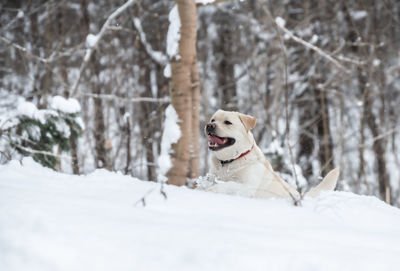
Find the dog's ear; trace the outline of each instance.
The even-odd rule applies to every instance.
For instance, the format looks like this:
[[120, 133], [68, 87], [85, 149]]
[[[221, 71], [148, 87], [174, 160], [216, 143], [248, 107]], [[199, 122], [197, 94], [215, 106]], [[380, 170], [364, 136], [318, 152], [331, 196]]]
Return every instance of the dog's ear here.
[[247, 132], [253, 128], [255, 127], [256, 123], [256, 118], [252, 116], [239, 113], [239, 118], [245, 127]]

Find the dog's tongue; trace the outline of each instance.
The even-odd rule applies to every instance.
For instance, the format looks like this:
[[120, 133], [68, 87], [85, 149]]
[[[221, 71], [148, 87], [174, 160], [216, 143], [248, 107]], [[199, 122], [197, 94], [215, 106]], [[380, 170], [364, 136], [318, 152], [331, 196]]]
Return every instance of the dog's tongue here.
[[223, 140], [223, 139], [216, 136], [211, 135], [210, 137], [209, 135], [209, 142], [212, 143], [220, 144], [224, 144], [226, 140]]

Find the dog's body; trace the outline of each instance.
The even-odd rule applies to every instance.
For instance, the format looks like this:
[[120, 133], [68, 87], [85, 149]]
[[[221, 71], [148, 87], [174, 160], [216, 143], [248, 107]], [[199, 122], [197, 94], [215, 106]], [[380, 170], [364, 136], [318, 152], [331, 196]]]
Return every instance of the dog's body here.
[[[298, 191], [291, 186], [276, 174], [268, 161], [262, 152], [256, 144], [253, 136], [250, 130], [256, 125], [256, 118], [236, 112], [231, 112], [219, 110], [212, 117], [210, 122], [206, 127], [206, 132], [209, 137], [209, 148], [212, 152], [211, 165], [211, 173], [220, 182], [210, 187], [209, 191], [232, 194], [236, 194], [251, 197], [261, 198], [282, 197], [290, 197], [298, 199], [299, 195]], [[306, 196], [317, 196], [321, 190], [334, 190], [339, 172], [336, 168], [329, 173], [319, 185], [306, 194]]]

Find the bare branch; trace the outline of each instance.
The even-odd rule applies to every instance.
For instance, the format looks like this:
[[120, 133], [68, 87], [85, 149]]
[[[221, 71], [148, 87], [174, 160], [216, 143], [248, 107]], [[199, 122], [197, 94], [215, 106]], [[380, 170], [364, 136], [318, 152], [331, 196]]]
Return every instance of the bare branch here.
[[162, 196], [163, 196], [164, 200], [166, 200], [168, 199], [167, 194], [164, 189], [164, 183], [162, 182], [158, 182], [157, 185], [151, 188], [139, 199], [132, 205], [135, 206], [136, 206], [141, 203], [144, 208], [146, 205], [146, 198], [151, 194], [157, 189], [158, 184], [160, 184], [160, 189], [159, 191]]
[[78, 50], [74, 47], [69, 49], [63, 52], [60, 52], [56, 51], [51, 53], [49, 57], [45, 58], [39, 56], [34, 54], [26, 48], [18, 44], [13, 42], [10, 40], [2, 36], [0, 36], [0, 40], [13, 47], [25, 54], [28, 58], [34, 59], [45, 64], [48, 64], [53, 62], [64, 56], [69, 56], [75, 53]]
[[1, 35], [0, 39], [4, 42], [20, 51], [24, 53], [29, 57], [37, 60], [43, 63], [49, 63], [53, 61], [54, 56], [54, 52], [47, 58], [43, 58], [32, 53], [29, 50], [22, 46], [17, 44], [6, 38], [2, 36]]
[[285, 122], [286, 120], [285, 134], [286, 144], [289, 150], [291, 164], [297, 190], [300, 196], [300, 199], [296, 199], [291, 193], [289, 193], [292, 199], [295, 206], [301, 205], [301, 201], [303, 196], [301, 193], [300, 186], [295, 165], [294, 155], [292, 146], [290, 143], [290, 133], [289, 114], [288, 110], [289, 106], [289, 100], [288, 77], [288, 61], [286, 48], [281, 35], [280, 31], [279, 31], [277, 22], [274, 19], [269, 11], [260, 0], [257, 0], [261, 6], [264, 12], [272, 23], [277, 33], [279, 40], [284, 61], [285, 96]]
[[157, 63], [162, 66], [164, 66], [168, 63], [168, 59], [166, 55], [159, 51], [154, 51], [152, 47], [147, 41], [146, 36], [142, 28], [141, 21], [137, 18], [133, 18], [134, 25], [137, 30], [139, 34], [140, 40], [146, 51], [149, 56]]
[[72, 92], [71, 90], [72, 95], [70, 96], [76, 96], [77, 89], [79, 85], [83, 72], [87, 65], [93, 53], [97, 48], [100, 41], [103, 37], [106, 31], [109, 27], [112, 21], [136, 1], [137, 0], [128, 0], [127, 2], [118, 8], [108, 17], [106, 21], [103, 25], [100, 31], [95, 37], [95, 42], [87, 49], [79, 71], [78, 77], [72, 88]]

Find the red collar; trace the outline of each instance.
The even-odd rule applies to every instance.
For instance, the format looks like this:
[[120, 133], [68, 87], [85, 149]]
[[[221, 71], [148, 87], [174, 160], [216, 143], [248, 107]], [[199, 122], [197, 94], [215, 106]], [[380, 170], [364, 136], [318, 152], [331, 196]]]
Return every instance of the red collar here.
[[219, 160], [222, 166], [225, 164], [228, 164], [246, 155], [251, 152], [251, 151], [254, 147], [254, 143], [251, 148], [251, 149], [248, 150], [237, 157], [233, 159], [227, 160]]

